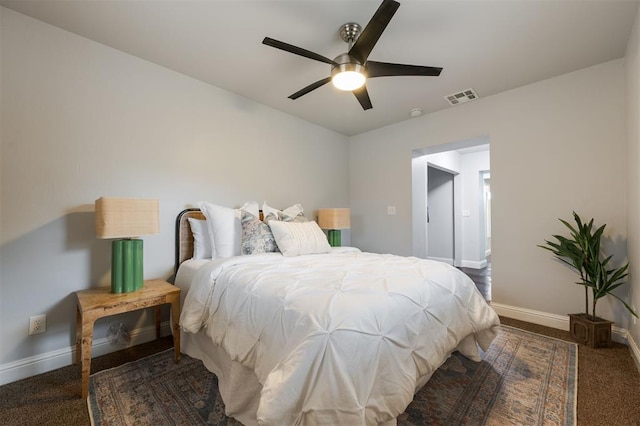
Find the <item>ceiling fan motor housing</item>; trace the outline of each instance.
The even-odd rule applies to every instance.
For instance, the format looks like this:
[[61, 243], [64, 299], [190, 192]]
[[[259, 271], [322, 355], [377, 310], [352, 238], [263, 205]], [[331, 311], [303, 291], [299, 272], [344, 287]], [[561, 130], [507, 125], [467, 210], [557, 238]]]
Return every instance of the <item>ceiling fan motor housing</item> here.
[[366, 76], [366, 70], [365, 66], [361, 64], [347, 53], [344, 53], [337, 56], [333, 61], [337, 64], [332, 66], [331, 76], [333, 77], [336, 74], [347, 71], [351, 71], [360, 73]]

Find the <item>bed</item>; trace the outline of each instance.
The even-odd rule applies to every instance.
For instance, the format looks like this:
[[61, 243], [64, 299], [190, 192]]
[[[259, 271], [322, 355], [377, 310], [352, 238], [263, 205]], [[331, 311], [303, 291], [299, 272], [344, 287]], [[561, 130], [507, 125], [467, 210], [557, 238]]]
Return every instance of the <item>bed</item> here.
[[392, 425], [437, 368], [456, 350], [473, 360], [480, 361], [479, 348], [486, 350], [495, 336], [499, 325], [499, 319], [466, 275], [447, 264], [417, 258], [367, 253], [350, 247], [332, 248], [326, 253], [285, 256], [279, 253], [268, 253], [211, 260], [193, 259], [193, 238], [188, 218], [205, 219], [199, 209], [189, 209], [180, 213], [176, 222], [176, 285], [182, 289], [181, 352], [200, 360], [216, 375], [227, 415], [247, 425], [381, 424]]

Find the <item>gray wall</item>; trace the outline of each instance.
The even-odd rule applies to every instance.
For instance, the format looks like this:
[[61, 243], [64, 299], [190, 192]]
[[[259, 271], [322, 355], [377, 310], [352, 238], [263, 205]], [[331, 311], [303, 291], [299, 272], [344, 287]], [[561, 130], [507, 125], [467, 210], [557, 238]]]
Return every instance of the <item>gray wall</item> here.
[[[145, 237], [145, 278], [171, 276], [174, 259], [174, 220], [179, 211], [203, 199], [233, 208], [248, 200], [267, 201], [271, 206], [285, 207], [300, 201], [310, 216], [320, 207], [348, 207], [348, 138], [236, 95], [54, 27], [2, 8], [1, 126], [0, 297], [0, 379], [7, 379], [22, 360], [46, 358], [57, 351], [69, 352], [75, 338], [75, 291], [107, 284], [110, 261], [109, 241], [95, 239], [93, 201], [100, 196], [150, 197], [160, 199], [160, 235]], [[47, 334], [27, 336], [29, 315], [47, 314]], [[134, 314], [123, 318], [130, 330], [151, 324], [146, 315]], [[97, 323], [95, 338], [105, 338], [107, 325], [116, 320], [108, 318]]]
[[[564, 231], [558, 217], [570, 217], [572, 209], [607, 225], [608, 246], [616, 246], [616, 262], [626, 257], [626, 144], [624, 60], [616, 60], [454, 107], [350, 138], [350, 183], [353, 244], [365, 250], [412, 255], [411, 174], [412, 151], [487, 135], [491, 145], [493, 301], [501, 304], [560, 315], [583, 309], [583, 290], [573, 284], [576, 275], [536, 246], [552, 234]], [[600, 314], [626, 328], [629, 318], [611, 298], [600, 303]], [[385, 205], [396, 205], [398, 215], [386, 216]]]

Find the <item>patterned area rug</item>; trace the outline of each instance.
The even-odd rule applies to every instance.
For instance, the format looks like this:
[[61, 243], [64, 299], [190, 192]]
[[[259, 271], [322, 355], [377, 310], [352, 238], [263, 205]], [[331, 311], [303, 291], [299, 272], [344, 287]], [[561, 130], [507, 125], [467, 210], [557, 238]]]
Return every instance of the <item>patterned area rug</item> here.
[[[574, 425], [576, 421], [577, 365], [577, 345], [502, 325], [500, 333], [487, 352], [482, 354], [483, 362], [475, 363], [456, 353], [438, 370], [424, 388], [419, 391], [405, 412], [398, 419], [398, 425]], [[91, 376], [88, 404], [93, 425], [218, 425], [237, 424], [224, 416], [224, 405], [218, 394], [216, 377], [205, 369], [201, 362], [184, 355], [178, 364], [173, 363], [173, 348], [164, 352]]]

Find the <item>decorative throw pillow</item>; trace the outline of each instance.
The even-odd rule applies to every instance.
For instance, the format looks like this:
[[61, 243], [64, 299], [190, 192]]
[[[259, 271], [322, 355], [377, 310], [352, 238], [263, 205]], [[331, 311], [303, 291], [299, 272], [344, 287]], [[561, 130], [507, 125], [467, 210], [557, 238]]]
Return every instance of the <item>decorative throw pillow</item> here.
[[241, 242], [243, 255], [257, 254], [262, 253], [277, 252], [278, 250], [275, 239], [268, 225], [260, 220], [258, 217], [242, 209], [241, 214], [242, 235]]
[[213, 245], [210, 237], [206, 220], [202, 220], [193, 218], [188, 218], [190, 226], [194, 239], [193, 259], [208, 259], [212, 258], [212, 249]]
[[310, 221], [301, 223], [295, 222], [272, 221], [268, 223], [274, 236], [279, 249], [284, 256], [295, 256], [305, 254], [327, 253], [331, 251], [327, 238], [316, 222]]
[[301, 204], [296, 204], [292, 206], [285, 209], [281, 212], [281, 220], [285, 222], [298, 222], [298, 223], [310, 221], [304, 216], [304, 212]]
[[266, 202], [264, 202], [262, 206], [263, 219], [266, 223], [270, 220], [280, 220], [280, 210], [268, 206]]
[[269, 206], [264, 202], [262, 208], [264, 220], [267, 224], [270, 220], [277, 220], [287, 222], [307, 222], [308, 220], [304, 215], [303, 208], [301, 204], [295, 204], [281, 211], [281, 210], [276, 209]]

